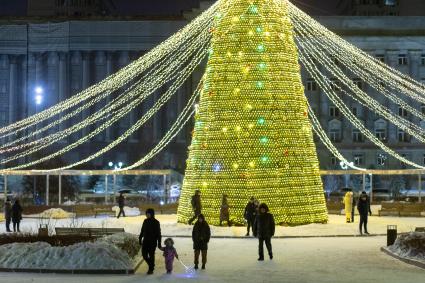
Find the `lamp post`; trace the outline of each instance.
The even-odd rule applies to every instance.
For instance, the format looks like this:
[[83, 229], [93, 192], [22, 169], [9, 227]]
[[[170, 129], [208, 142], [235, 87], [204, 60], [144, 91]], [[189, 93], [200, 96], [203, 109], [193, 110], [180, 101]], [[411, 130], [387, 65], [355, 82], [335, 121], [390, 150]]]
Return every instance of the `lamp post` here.
[[[341, 169], [346, 170], [347, 170], [349, 166], [351, 169], [354, 165], [354, 163], [352, 162], [347, 162], [349, 163], [342, 161], [341, 160], [340, 165]], [[349, 180], [347, 179], [349, 179], [349, 175], [345, 174], [344, 176], [345, 182], [344, 186], [347, 187], [348, 187]]]
[[[111, 161], [107, 163], [109, 164], [108, 165], [111, 169], [116, 170], [118, 170], [122, 168], [123, 164], [121, 161], [115, 164]], [[116, 200], [116, 176], [117, 175], [113, 174], [113, 195], [114, 203]], [[107, 193], [105, 188], [105, 201], [107, 197]]]

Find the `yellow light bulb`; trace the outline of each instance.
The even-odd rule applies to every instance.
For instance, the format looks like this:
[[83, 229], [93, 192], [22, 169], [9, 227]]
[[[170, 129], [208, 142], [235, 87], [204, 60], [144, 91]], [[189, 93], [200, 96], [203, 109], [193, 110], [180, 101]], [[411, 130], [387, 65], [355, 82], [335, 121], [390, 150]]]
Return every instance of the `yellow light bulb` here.
[[235, 129], [237, 131], [241, 131], [241, 127], [240, 126], [236, 126]]
[[248, 33], [249, 36], [253, 36], [254, 34], [255, 33], [251, 30], [249, 30]]
[[249, 161], [249, 167], [253, 168], [254, 166], [255, 168], [255, 164], [252, 160], [250, 163]]
[[227, 132], [228, 128], [227, 130], [227, 127], [223, 127], [222, 130], [223, 132]]
[[248, 126], [249, 129], [252, 129], [254, 126], [251, 122]]
[[234, 169], [236, 169], [240, 166], [236, 163], [234, 163], [233, 166]]

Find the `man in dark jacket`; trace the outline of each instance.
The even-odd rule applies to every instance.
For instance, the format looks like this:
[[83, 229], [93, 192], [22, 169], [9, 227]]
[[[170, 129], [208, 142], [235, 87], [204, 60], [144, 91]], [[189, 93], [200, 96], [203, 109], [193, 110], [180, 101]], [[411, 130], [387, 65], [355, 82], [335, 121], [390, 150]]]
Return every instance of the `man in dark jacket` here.
[[255, 237], [258, 237], [259, 241], [259, 256], [258, 260], [263, 262], [264, 258], [264, 254], [263, 247], [264, 242], [265, 242], [269, 255], [270, 259], [273, 259], [272, 247], [271, 242], [271, 237], [274, 236], [275, 230], [275, 223], [273, 215], [269, 211], [268, 207], [265, 203], [261, 203], [259, 207], [259, 213], [256, 217], [253, 227], [253, 232]]
[[156, 247], [161, 248], [161, 234], [160, 223], [155, 217], [153, 209], [150, 208], [146, 210], [146, 218], [143, 223], [139, 237], [139, 242], [142, 247], [142, 255], [144, 260], [145, 260], [149, 267], [147, 274], [153, 274], [154, 269], [155, 265], [155, 253]]
[[119, 212], [117, 218], [118, 218], [122, 215], [124, 218], [125, 216], [124, 208], [125, 204], [125, 199], [122, 192], [121, 194], [120, 192], [119, 198], [118, 196], [118, 200]]
[[255, 198], [253, 197], [251, 197], [245, 208], [244, 215], [245, 220], [246, 218], [247, 224], [247, 232], [246, 236], [249, 236], [251, 226], [252, 228], [253, 226], [256, 215], [256, 211]]
[[210, 232], [210, 228], [203, 215], [199, 213], [198, 220], [195, 224], [192, 232], [192, 236], [194, 252], [194, 264], [195, 264], [194, 268], [198, 270], [199, 258], [200, 253], [202, 253], [202, 269], [205, 269], [205, 265], [207, 261], [207, 257], [208, 243], [210, 239], [211, 234]]
[[22, 212], [23, 210], [18, 199], [16, 199], [12, 207], [11, 216], [13, 224], [13, 231], [16, 232], [20, 232], [20, 222], [22, 219]]
[[10, 199], [7, 199], [5, 203], [4, 210], [4, 214], [6, 227], [6, 231], [9, 232], [13, 232], [10, 230], [10, 226], [12, 214], [12, 207]]
[[188, 221], [189, 225], [191, 225], [194, 220], [198, 218], [198, 217], [201, 213], [202, 206], [201, 204], [200, 191], [201, 190], [197, 189], [192, 197], [191, 202], [192, 208], [194, 212], [194, 216]]
[[363, 234], [362, 231], [362, 224], [364, 227], [364, 232], [365, 234], [369, 234], [367, 229], [368, 215], [369, 213], [371, 216], [370, 202], [368, 197], [365, 191], [363, 191], [360, 196], [357, 204], [357, 208], [360, 216], [360, 220], [359, 229], [361, 235]]

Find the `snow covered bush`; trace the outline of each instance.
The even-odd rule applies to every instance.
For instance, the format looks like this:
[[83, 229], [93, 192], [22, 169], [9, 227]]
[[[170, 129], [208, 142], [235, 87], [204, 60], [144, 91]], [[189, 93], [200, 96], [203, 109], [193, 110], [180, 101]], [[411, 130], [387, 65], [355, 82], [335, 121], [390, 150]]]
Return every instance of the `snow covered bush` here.
[[141, 248], [139, 244], [138, 237], [135, 235], [127, 233], [118, 233], [112, 235], [106, 236], [98, 240], [99, 242], [103, 242], [115, 245], [116, 246], [127, 253], [130, 257], [131, 258], [135, 258], [139, 252]]
[[95, 269], [114, 270], [125, 269], [129, 269], [133, 268], [133, 264], [130, 258], [124, 251], [112, 244], [98, 241], [93, 243], [89, 242], [80, 243], [64, 247], [55, 247], [45, 242], [25, 243], [18, 243], [8, 244], [0, 246], [0, 268], [6, 268], [45, 269], [76, 269], [80, 270]]
[[52, 208], [42, 212], [39, 216], [42, 218], [47, 218], [60, 219], [71, 218], [73, 215], [73, 213], [67, 212], [60, 208]]
[[407, 258], [413, 258], [418, 260], [425, 261], [425, 232], [411, 232], [411, 233], [399, 235], [394, 244], [388, 247], [388, 249], [399, 256]]

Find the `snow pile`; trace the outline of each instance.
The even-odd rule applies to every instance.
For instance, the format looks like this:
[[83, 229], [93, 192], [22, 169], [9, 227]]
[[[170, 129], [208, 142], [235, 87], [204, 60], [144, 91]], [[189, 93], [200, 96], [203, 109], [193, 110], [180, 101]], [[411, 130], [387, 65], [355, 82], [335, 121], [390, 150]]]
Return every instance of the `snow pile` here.
[[135, 258], [138, 254], [141, 248], [139, 244], [138, 237], [136, 235], [128, 233], [116, 233], [118, 234], [109, 235], [102, 238], [97, 241], [102, 242], [103, 242], [114, 245], [118, 247], [122, 250], [126, 252], [130, 257], [131, 258]]
[[69, 200], [65, 202], [62, 204], [66, 206], [71, 206], [76, 205], [76, 201], [73, 201]]
[[129, 269], [133, 268], [132, 261], [126, 253], [114, 245], [104, 242], [86, 242], [64, 247], [53, 247], [47, 243], [43, 242], [36, 242], [34, 243], [20, 243], [8, 244], [0, 246], [0, 268], [6, 268], [45, 269], [54, 269], [95, 270], [99, 269], [104, 270], [116, 270]]
[[46, 210], [39, 214], [41, 215], [38, 215], [42, 218], [47, 218], [60, 219], [69, 218], [73, 217], [73, 213], [71, 213], [67, 212], [60, 208], [53, 208]]
[[411, 232], [411, 233], [399, 235], [394, 244], [388, 247], [388, 249], [400, 257], [413, 259], [425, 262], [425, 232]]
[[[139, 208], [135, 207], [130, 207], [124, 206], [124, 211], [126, 216], [139, 216], [141, 214]], [[112, 206], [112, 211], [115, 211], [116, 215], [117, 216], [119, 212], [119, 208], [118, 206], [114, 206], [113, 208]]]

